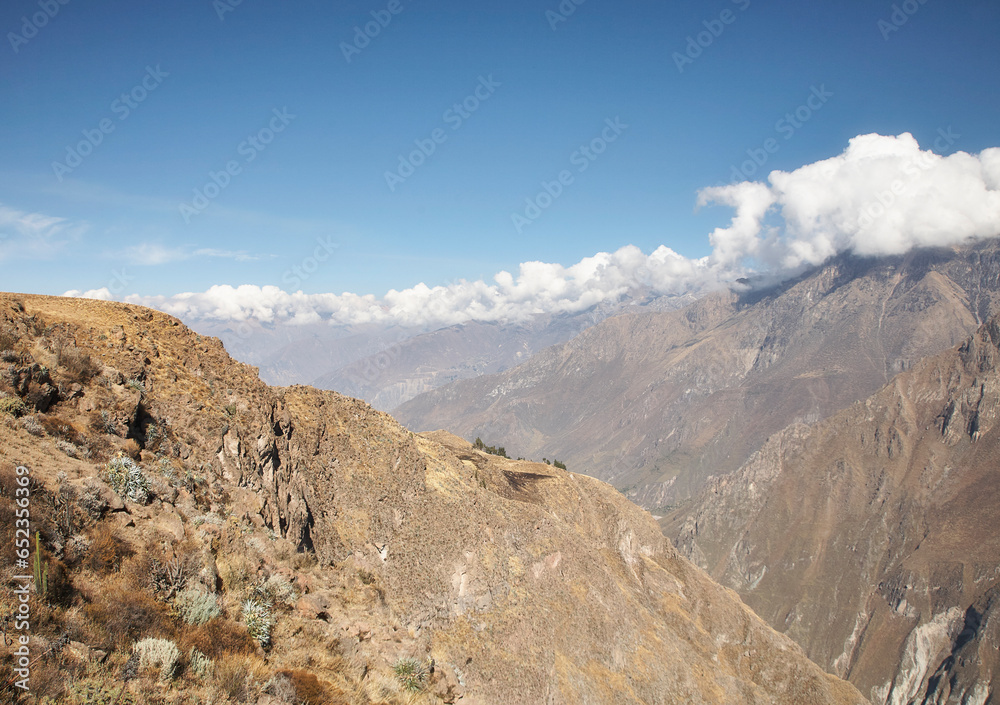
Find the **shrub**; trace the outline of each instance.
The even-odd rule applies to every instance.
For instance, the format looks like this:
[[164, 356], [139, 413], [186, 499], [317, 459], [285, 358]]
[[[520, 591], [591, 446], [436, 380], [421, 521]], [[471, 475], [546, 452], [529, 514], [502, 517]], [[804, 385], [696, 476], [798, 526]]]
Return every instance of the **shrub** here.
[[393, 667], [393, 671], [396, 677], [404, 689], [415, 692], [423, 689], [427, 676], [426, 668], [417, 659], [405, 658], [397, 661]]
[[297, 704], [301, 701], [297, 696], [296, 688], [289, 677], [284, 672], [280, 672], [272, 677], [265, 685], [262, 690], [263, 693], [272, 696], [273, 699], [281, 703], [290, 704]]
[[108, 462], [103, 478], [123, 498], [145, 505], [149, 500], [149, 488], [148, 481], [140, 467], [130, 458], [120, 455]]
[[265, 663], [257, 657], [245, 655], [229, 656], [216, 663], [214, 681], [218, 689], [227, 697], [237, 702], [256, 701], [260, 688], [269, 678], [269, 672]]
[[328, 705], [332, 702], [327, 689], [321, 681], [312, 673], [299, 669], [279, 671], [279, 674], [289, 679], [294, 688], [294, 694], [295, 698], [293, 702], [302, 703], [306, 705]]
[[84, 565], [95, 572], [103, 575], [119, 570], [124, 559], [135, 554], [130, 545], [119, 536], [107, 525], [103, 525], [94, 532]]
[[39, 437], [43, 436], [45, 434], [45, 430], [34, 415], [31, 415], [20, 418], [18, 423], [30, 434]]
[[121, 649], [126, 648], [135, 641], [149, 634], [170, 634], [172, 627], [166, 605], [158, 602], [146, 592], [131, 588], [122, 581], [114, 586], [105, 585], [94, 601], [84, 607], [84, 612], [90, 623], [97, 632], [98, 639]]
[[100, 367], [91, 357], [74, 346], [63, 346], [57, 350], [57, 365], [65, 368], [71, 381], [84, 384], [100, 372]]
[[184, 630], [179, 637], [186, 648], [193, 648], [213, 659], [218, 659], [226, 655], [239, 654], [252, 654], [256, 652], [258, 645], [242, 626], [218, 617], [202, 625]]
[[190, 557], [166, 557], [158, 558], [147, 555], [147, 564], [148, 584], [151, 590], [165, 599], [169, 599], [184, 588], [192, 571]]
[[252, 598], [244, 601], [242, 609], [242, 618], [249, 634], [262, 646], [267, 646], [270, 642], [271, 632], [275, 623], [271, 606], [266, 603]]
[[60, 439], [56, 441], [56, 448], [68, 456], [77, 459], [82, 456], [87, 457], [90, 453], [89, 449], [77, 446], [70, 442]]
[[22, 400], [18, 397], [5, 395], [0, 398], [0, 413], [7, 414], [16, 418], [23, 416], [27, 413], [27, 408]]
[[250, 596], [270, 605], [292, 603], [295, 598], [295, 589], [284, 575], [278, 574], [272, 574], [268, 579], [257, 582], [250, 590]]
[[192, 648], [188, 656], [188, 669], [195, 677], [201, 679], [210, 678], [214, 672], [214, 662], [207, 656], [199, 650]]
[[69, 422], [57, 416], [49, 416], [43, 415], [38, 419], [46, 434], [54, 438], [64, 440], [74, 444], [80, 444], [82, 441], [80, 434], [74, 426]]
[[138, 442], [135, 438], [127, 438], [124, 443], [124, 454], [133, 460], [139, 460], [141, 452], [141, 448]]
[[150, 667], [158, 669], [161, 680], [168, 681], [172, 679], [178, 670], [180, 657], [180, 651], [174, 642], [165, 639], [147, 638], [135, 644], [133, 652], [139, 655], [139, 669]]
[[79, 497], [79, 505], [86, 515], [93, 520], [99, 520], [108, 507], [108, 504], [104, 497], [100, 486], [94, 478], [89, 478], [85, 481], [83, 491]]
[[221, 611], [218, 606], [216, 596], [201, 589], [192, 588], [181, 591], [174, 600], [175, 608], [185, 622], [192, 625], [201, 625], [220, 615]]
[[[136, 705], [134, 697], [104, 666], [97, 664], [91, 664], [87, 669], [86, 674], [78, 680], [69, 684], [59, 698], [50, 699], [44, 698], [40, 701], [45, 705], [103, 705]], [[36, 690], [32, 683], [32, 691]], [[66, 674], [62, 673], [64, 680]]]

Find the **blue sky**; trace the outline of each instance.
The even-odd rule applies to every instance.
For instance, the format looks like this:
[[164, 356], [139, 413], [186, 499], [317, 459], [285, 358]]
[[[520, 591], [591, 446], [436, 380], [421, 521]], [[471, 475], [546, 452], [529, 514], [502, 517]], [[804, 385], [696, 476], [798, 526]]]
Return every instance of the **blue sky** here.
[[[291, 291], [369, 294], [482, 279], [532, 260], [569, 265], [630, 244], [649, 254], [662, 244], [691, 259], [710, 254], [709, 232], [730, 222], [732, 209], [713, 205], [695, 211], [699, 189], [726, 183], [753, 153], [767, 157], [753, 179], [839, 155], [855, 135], [911, 133], [925, 151], [978, 153], [1000, 145], [1000, 4], [987, 0], [811, 3], [749, 1], [572, 3], [546, 2], [285, 2], [202, 0], [171, 9], [152, 2], [9, 0], [0, 10], [0, 91], [0, 289], [52, 294], [105, 287], [116, 280], [115, 295], [167, 296], [221, 285], [273, 285]], [[513, 222], [563, 171], [568, 181], [534, 218]], [[345, 57], [344, 45], [377, 16], [391, 20], [362, 48]], [[333, 245], [306, 277], [289, 276], [318, 249], [317, 241]], [[411, 173], [397, 169], [420, 142], [435, 147]], [[215, 173], [225, 184], [212, 199], [195, 200]], [[69, 170], [69, 149], [101, 140]], [[596, 140], [603, 153], [584, 156], [578, 149]], [[780, 122], [798, 109], [805, 121]]]

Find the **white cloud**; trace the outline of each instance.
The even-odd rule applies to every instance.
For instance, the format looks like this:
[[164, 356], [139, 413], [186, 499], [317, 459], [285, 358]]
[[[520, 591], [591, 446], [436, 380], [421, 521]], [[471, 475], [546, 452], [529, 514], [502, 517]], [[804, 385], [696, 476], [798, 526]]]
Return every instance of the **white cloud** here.
[[[897, 137], [866, 135], [855, 137], [841, 155], [787, 172], [773, 171], [768, 178], [769, 185], [747, 183], [701, 191], [699, 203], [716, 202], [734, 207], [738, 213], [731, 226], [712, 234], [716, 255], [725, 254], [719, 261], [731, 264], [741, 259], [752, 258], [776, 275], [791, 273], [806, 266], [819, 264], [835, 254], [847, 251], [873, 256], [899, 254], [920, 246], [947, 246], [1000, 235], [1000, 149], [988, 149], [978, 156], [960, 152], [945, 157], [921, 149], [912, 135], [905, 133]], [[767, 211], [776, 211], [783, 225], [779, 233], [769, 232], [762, 224], [761, 208], [765, 202]]]
[[79, 237], [86, 228], [85, 224], [71, 222], [64, 218], [50, 216], [39, 213], [31, 213], [0, 205], [0, 260], [17, 257], [36, 259], [52, 257], [70, 242]]
[[262, 259], [264, 256], [252, 255], [245, 251], [235, 251], [206, 248], [192, 249], [188, 247], [166, 247], [158, 243], [143, 243], [126, 248], [122, 253], [115, 252], [108, 253], [107, 257], [124, 257], [131, 264], [152, 266], [168, 264], [193, 258], [204, 257], [232, 259], [238, 262], [246, 262]]
[[[446, 286], [419, 285], [402, 291], [390, 290], [380, 299], [373, 296], [289, 293], [272, 286], [215, 286], [205, 292], [151, 297], [130, 296], [126, 300], [160, 309], [185, 319], [256, 320], [263, 322], [313, 323], [324, 320], [340, 324], [382, 323], [412, 326], [457, 324], [471, 320], [521, 320], [537, 313], [576, 312], [642, 287], [664, 294], [702, 293], [754, 271], [771, 281], [790, 277], [843, 251], [872, 256], [898, 254], [919, 246], [947, 246], [1000, 235], [1000, 149], [989, 149], [977, 156], [961, 152], [944, 157], [921, 149], [912, 135], [887, 136], [873, 135], [856, 136], [841, 155], [786, 172], [773, 171], [765, 182], [748, 182], [704, 189], [698, 195], [698, 207], [716, 203], [735, 210], [730, 224], [709, 234], [713, 254], [701, 259], [687, 259], [663, 245], [648, 255], [633, 246], [594, 255], [570, 266], [540, 262], [521, 263], [517, 276], [502, 270], [491, 282], [463, 280]], [[149, 249], [141, 253], [151, 259], [175, 257], [177, 251]], [[238, 256], [242, 253], [197, 250], [187, 256]], [[106, 289], [83, 293], [103, 299]]]

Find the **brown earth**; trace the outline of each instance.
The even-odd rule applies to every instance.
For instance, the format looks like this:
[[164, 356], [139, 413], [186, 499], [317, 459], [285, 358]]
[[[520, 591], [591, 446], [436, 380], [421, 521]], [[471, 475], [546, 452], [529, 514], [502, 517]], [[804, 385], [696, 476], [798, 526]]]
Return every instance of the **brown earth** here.
[[[197, 335], [170, 316], [124, 304], [0, 293], [0, 468], [0, 518], [11, 546], [15, 466], [27, 466], [33, 478], [32, 531], [39, 531], [50, 580], [33, 595], [33, 697], [73, 703], [100, 689], [123, 702], [250, 702], [437, 703], [865, 703], [854, 687], [822, 672], [791, 640], [768, 627], [734, 596], [677, 553], [651, 517], [601, 481], [544, 465], [491, 457], [444, 431], [418, 437], [360, 401], [306, 387], [270, 388], [258, 379], [256, 370], [231, 360], [218, 340]], [[179, 671], [166, 676], [128, 658], [139, 638], [164, 638], [180, 646]], [[107, 467], [135, 457], [149, 485], [149, 501], [124, 499], [110, 488]], [[222, 613], [201, 627], [190, 623], [177, 594], [195, 587], [213, 598]], [[276, 623], [269, 639], [261, 638], [245, 613], [247, 599], [265, 603]], [[0, 573], [0, 623], [14, 609], [17, 568], [7, 563]], [[0, 661], [0, 687], [10, 694], [10, 660]]]

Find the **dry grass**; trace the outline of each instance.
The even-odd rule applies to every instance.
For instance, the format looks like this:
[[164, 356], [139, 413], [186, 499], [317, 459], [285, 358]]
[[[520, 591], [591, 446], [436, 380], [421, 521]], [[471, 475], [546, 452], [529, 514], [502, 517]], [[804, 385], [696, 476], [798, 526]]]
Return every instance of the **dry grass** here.
[[123, 651], [130, 650], [132, 643], [146, 637], [174, 638], [176, 629], [168, 606], [156, 600], [146, 591], [136, 589], [124, 580], [105, 580], [84, 607], [91, 643], [101, 643], [111, 648]]
[[135, 551], [108, 524], [100, 524], [93, 529], [91, 536], [91, 545], [82, 564], [99, 575], [107, 575], [120, 569], [124, 560], [134, 555]]
[[214, 685], [218, 694], [239, 702], [256, 702], [262, 691], [263, 687], [272, 676], [271, 670], [263, 660], [255, 655], [239, 654], [232, 654], [223, 657], [216, 662]]

